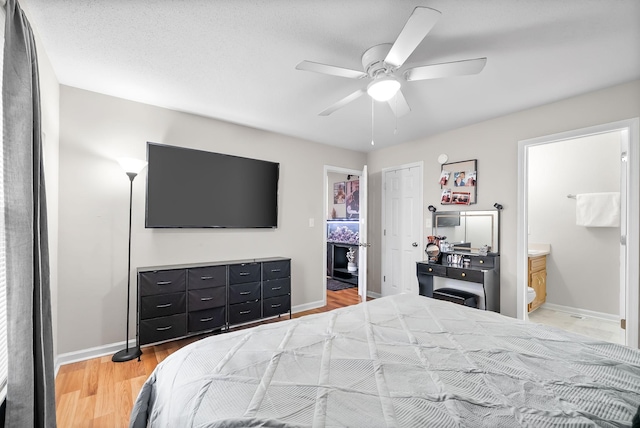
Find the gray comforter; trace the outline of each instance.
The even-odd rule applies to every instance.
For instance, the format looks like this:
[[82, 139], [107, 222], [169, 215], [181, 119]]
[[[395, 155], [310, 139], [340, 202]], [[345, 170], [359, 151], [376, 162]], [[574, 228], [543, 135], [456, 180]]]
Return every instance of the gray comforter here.
[[419, 296], [398, 295], [324, 313], [206, 338], [177, 351], [160, 364], [144, 385], [134, 406], [130, 427], [291, 427], [295, 426], [332, 427], [512, 427], [516, 426], [549, 427], [629, 426], [640, 403], [640, 350], [567, 333], [554, 328], [519, 321], [493, 313]]

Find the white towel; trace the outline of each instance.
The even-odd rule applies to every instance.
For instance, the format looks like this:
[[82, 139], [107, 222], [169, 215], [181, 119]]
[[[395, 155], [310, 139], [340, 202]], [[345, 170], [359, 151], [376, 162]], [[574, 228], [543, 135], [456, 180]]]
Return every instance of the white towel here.
[[620, 224], [620, 192], [608, 192], [606, 193], [598, 193], [576, 194], [576, 224], [579, 226], [592, 227], [618, 227]]

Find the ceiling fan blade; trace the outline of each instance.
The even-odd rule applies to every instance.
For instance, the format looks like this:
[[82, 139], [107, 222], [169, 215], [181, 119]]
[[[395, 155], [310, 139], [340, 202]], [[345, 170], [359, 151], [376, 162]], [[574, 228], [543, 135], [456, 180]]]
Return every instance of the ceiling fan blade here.
[[441, 16], [441, 12], [427, 7], [416, 7], [403, 28], [386, 57], [384, 61], [388, 64], [399, 67], [403, 64], [433, 27]]
[[327, 116], [349, 103], [363, 95], [366, 91], [359, 89], [351, 94], [335, 103], [318, 114], [321, 116]]
[[387, 101], [393, 112], [396, 117], [401, 117], [409, 113], [411, 110], [401, 90], [398, 90], [394, 97]]
[[299, 63], [295, 68], [299, 70], [309, 71], [336, 76], [349, 78], [356, 79], [367, 77], [366, 73], [359, 71], [335, 66], [318, 63], [305, 60]]
[[477, 74], [482, 71], [488, 59], [486, 58], [480, 58], [430, 65], [420, 66], [407, 70], [404, 74], [405, 79], [408, 81], [431, 79], [456, 76]]

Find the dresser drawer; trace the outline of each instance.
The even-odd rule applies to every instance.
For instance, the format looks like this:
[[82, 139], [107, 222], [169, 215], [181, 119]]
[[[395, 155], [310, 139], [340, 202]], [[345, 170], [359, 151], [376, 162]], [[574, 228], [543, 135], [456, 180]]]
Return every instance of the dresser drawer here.
[[258, 299], [257, 301], [237, 304], [233, 305], [229, 305], [229, 324], [238, 324], [255, 320], [261, 318], [261, 303]]
[[483, 283], [484, 279], [484, 272], [465, 269], [455, 268], [451, 268], [449, 267], [447, 271], [447, 276], [450, 278], [466, 281], [472, 282]]
[[214, 267], [193, 268], [188, 270], [188, 288], [192, 290], [197, 289], [217, 287], [226, 285], [227, 281], [227, 273], [226, 266], [212, 266]]
[[175, 293], [159, 295], [154, 295], [141, 297], [140, 308], [140, 319], [146, 319], [160, 317], [186, 312], [186, 300], [184, 291], [179, 293]]
[[147, 272], [138, 272], [139, 289], [141, 297], [142, 296], [171, 293], [186, 290], [186, 270], [181, 269], [179, 270], [145, 271]]
[[165, 317], [142, 320], [140, 323], [140, 344], [142, 345], [171, 339], [184, 336], [186, 335], [186, 315], [185, 313]]
[[252, 283], [236, 284], [229, 286], [229, 304], [233, 304], [250, 301], [257, 300], [261, 298], [261, 282], [253, 282]]
[[284, 260], [282, 261], [264, 262], [262, 270], [262, 279], [265, 280], [284, 278], [290, 277], [290, 260]]
[[236, 284], [243, 283], [260, 281], [260, 263], [248, 263], [246, 264], [237, 264], [229, 266], [229, 284]]
[[226, 306], [226, 287], [224, 286], [204, 289], [189, 290], [188, 293], [189, 311], [196, 311], [223, 306]]
[[470, 257], [470, 261], [471, 259], [470, 266], [475, 267], [487, 269], [493, 269], [494, 267], [494, 257], [484, 256], [474, 256]]
[[263, 317], [273, 316], [289, 312], [291, 305], [291, 299], [289, 294], [285, 296], [281, 296], [264, 299], [263, 304]]
[[267, 298], [271, 297], [287, 295], [291, 292], [291, 278], [283, 278], [281, 279], [276, 279], [263, 282], [263, 298]]
[[418, 274], [423, 274], [439, 276], [447, 276], [447, 270], [446, 266], [435, 264], [418, 263]]
[[223, 306], [216, 308], [192, 312], [188, 313], [188, 331], [191, 333], [204, 331], [222, 327], [226, 325], [226, 308]]

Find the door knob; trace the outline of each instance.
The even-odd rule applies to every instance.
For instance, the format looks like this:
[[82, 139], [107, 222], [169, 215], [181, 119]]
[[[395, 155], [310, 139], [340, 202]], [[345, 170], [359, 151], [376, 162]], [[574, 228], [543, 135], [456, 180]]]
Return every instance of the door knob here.
[[362, 247], [369, 247], [372, 245], [369, 243], [364, 243], [360, 242], [358, 245]]
[[418, 243], [417, 242], [413, 242], [412, 245], [414, 247], [418, 247]]

